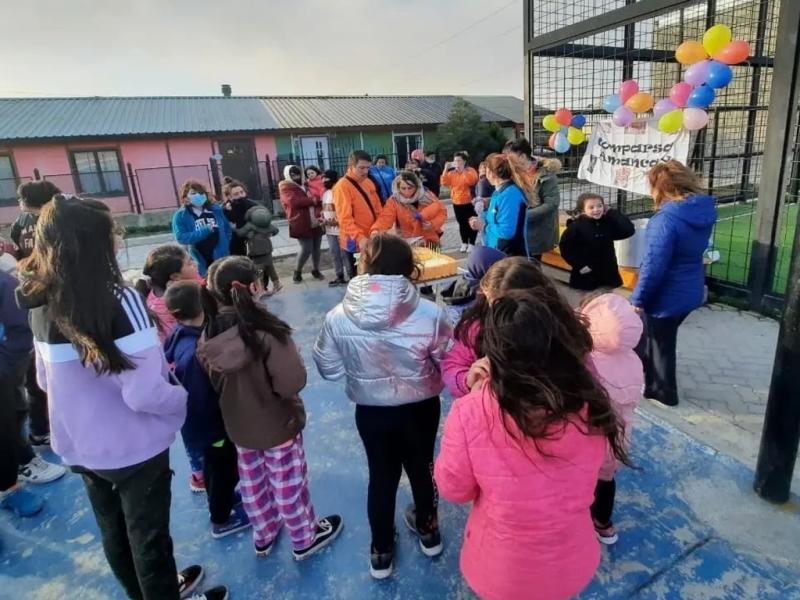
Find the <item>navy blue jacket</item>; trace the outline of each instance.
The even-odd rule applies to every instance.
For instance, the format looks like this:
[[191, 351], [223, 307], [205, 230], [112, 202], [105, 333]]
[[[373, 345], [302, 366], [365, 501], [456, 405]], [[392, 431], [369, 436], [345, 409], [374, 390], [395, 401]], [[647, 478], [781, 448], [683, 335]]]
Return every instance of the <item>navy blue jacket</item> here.
[[648, 248], [640, 269], [638, 283], [630, 299], [634, 306], [640, 307], [645, 313], [657, 318], [661, 318], [686, 314], [702, 305], [704, 291], [705, 271], [703, 258], [717, 215], [713, 197], [705, 195], [690, 195], [683, 201], [666, 203], [649, 221], [646, 231]]
[[[204, 226], [199, 229], [195, 229], [195, 220], [191, 213], [191, 208], [187, 205], [175, 211], [172, 221], [172, 230], [177, 242], [183, 245], [189, 246], [189, 252], [193, 259], [197, 262], [199, 274], [204, 277], [209, 266], [194, 246], [210, 235], [213, 231], [208, 227]], [[229, 255], [232, 232], [230, 224], [219, 204], [211, 203], [208, 209], [213, 213], [217, 221], [218, 239], [213, 251], [213, 259], [215, 260]]]
[[15, 293], [17, 286], [17, 279], [9, 273], [0, 270], [0, 380], [9, 377], [27, 361], [30, 360], [31, 352], [33, 348], [33, 338], [28, 322], [28, 311], [19, 307], [16, 300]]
[[181, 430], [183, 439], [188, 449], [195, 451], [203, 451], [214, 443], [227, 437], [219, 405], [219, 399], [206, 373], [196, 357], [196, 348], [202, 329], [198, 327], [185, 326], [179, 323], [164, 343], [165, 355], [168, 362], [174, 365], [174, 373], [188, 393], [186, 420]]

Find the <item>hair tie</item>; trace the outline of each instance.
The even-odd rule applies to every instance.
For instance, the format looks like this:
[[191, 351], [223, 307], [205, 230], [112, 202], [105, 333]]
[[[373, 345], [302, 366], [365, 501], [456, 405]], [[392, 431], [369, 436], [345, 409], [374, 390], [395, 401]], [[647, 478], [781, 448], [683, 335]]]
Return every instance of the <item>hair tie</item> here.
[[236, 289], [242, 290], [247, 289], [248, 286], [237, 280], [233, 280], [231, 283], [231, 286]]

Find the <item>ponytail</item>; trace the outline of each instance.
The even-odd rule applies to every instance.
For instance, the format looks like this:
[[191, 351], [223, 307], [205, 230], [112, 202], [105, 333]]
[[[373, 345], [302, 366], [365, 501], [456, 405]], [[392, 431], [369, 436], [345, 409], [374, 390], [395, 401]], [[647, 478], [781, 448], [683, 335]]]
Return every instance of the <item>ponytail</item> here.
[[515, 185], [521, 189], [528, 201], [530, 207], [536, 206], [537, 201], [534, 187], [521, 163], [519, 158], [512, 154], [503, 155], [495, 153], [488, 156], [486, 160], [486, 169], [494, 174], [500, 179], [512, 181]]

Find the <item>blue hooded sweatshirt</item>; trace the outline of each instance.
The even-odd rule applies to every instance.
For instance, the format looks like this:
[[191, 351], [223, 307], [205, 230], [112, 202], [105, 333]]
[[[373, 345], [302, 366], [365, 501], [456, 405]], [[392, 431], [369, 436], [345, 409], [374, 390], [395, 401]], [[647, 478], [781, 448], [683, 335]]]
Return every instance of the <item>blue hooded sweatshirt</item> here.
[[717, 215], [713, 197], [705, 195], [690, 195], [683, 201], [666, 203], [650, 220], [646, 228], [647, 251], [641, 266], [637, 285], [630, 299], [633, 304], [652, 317], [661, 318], [684, 315], [701, 306], [704, 292], [705, 270], [703, 258]]
[[17, 287], [17, 279], [12, 275], [0, 270], [0, 380], [10, 377], [30, 359], [33, 348], [33, 337], [28, 322], [28, 311], [19, 307], [15, 297], [15, 291]]
[[179, 323], [164, 343], [165, 356], [168, 362], [174, 365], [174, 374], [188, 393], [186, 420], [180, 431], [188, 450], [201, 452], [213, 444], [227, 437], [219, 405], [219, 399], [206, 373], [196, 357], [196, 349], [202, 328], [183, 325]]

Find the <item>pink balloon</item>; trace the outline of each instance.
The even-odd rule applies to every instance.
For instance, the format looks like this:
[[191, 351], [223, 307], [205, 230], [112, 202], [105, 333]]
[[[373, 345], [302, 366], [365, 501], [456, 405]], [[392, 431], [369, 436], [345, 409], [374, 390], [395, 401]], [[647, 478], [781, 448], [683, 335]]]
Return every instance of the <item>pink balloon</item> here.
[[693, 86], [698, 86], [704, 84], [708, 77], [711, 61], [707, 60], [703, 60], [688, 67], [684, 73], [683, 80], [687, 83]]
[[635, 116], [632, 110], [625, 106], [621, 106], [613, 113], [612, 120], [613, 124], [619, 127], [626, 127], [631, 124]]
[[707, 112], [700, 108], [688, 108], [683, 111], [683, 127], [688, 130], [693, 131], [701, 129], [707, 125], [709, 120], [709, 116]]
[[685, 107], [687, 100], [693, 89], [692, 85], [686, 82], [679, 82], [672, 87], [670, 92], [669, 99], [678, 107]]
[[638, 83], [634, 80], [627, 80], [622, 82], [619, 89], [619, 94], [622, 104], [626, 104], [627, 100], [639, 91], [639, 87]]
[[655, 105], [653, 110], [655, 119], [658, 119], [665, 114], [674, 110], [678, 108], [676, 104], [669, 99], [665, 98], [658, 101]]

